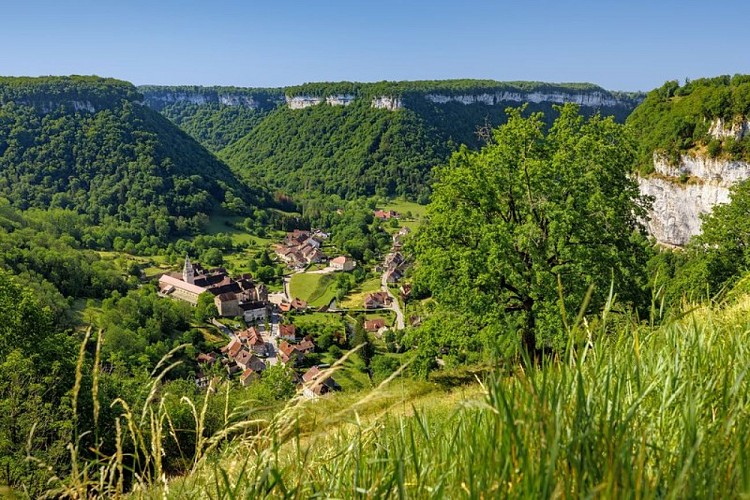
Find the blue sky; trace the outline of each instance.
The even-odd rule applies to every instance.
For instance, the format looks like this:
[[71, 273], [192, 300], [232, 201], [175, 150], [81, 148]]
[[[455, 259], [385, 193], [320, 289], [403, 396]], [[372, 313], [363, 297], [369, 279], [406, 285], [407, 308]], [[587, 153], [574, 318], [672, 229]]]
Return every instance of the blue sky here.
[[155, 0], [45, 0], [0, 0], [0, 75], [95, 74], [125, 79], [136, 84], [183, 84], [255, 86], [281, 86], [313, 81], [361, 81], [469, 78], [563, 82], [592, 82], [614, 90], [650, 90], [667, 80], [750, 72], [749, 43], [750, 1], [709, 2], [660, 0], [596, 1], [382, 0], [231, 1]]

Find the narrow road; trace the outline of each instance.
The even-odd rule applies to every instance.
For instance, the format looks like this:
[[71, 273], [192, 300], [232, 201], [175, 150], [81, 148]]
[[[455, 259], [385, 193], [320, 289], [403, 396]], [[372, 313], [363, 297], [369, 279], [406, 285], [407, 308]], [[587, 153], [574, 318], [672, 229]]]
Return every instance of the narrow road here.
[[390, 309], [395, 312], [396, 316], [396, 330], [403, 330], [405, 326], [404, 316], [402, 312], [397, 298], [391, 292], [387, 284], [385, 272], [381, 277], [381, 289], [387, 293], [391, 298], [391, 302]]
[[265, 360], [268, 365], [274, 365], [279, 362], [277, 356], [278, 348], [277, 339], [279, 331], [278, 328], [279, 319], [276, 314], [272, 314], [269, 322], [271, 329], [270, 331], [266, 331], [265, 326], [265, 322], [258, 325], [258, 329], [260, 332], [263, 339], [266, 344], [267, 356]]

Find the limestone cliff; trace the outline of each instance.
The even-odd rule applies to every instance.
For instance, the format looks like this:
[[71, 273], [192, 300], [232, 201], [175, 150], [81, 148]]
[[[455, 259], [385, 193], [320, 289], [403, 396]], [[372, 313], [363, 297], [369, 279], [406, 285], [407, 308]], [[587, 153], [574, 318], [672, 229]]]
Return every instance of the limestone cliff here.
[[653, 197], [653, 206], [647, 226], [650, 233], [659, 243], [670, 246], [684, 246], [692, 236], [699, 234], [701, 230], [701, 215], [709, 213], [716, 204], [728, 203], [730, 199], [730, 187], [736, 183], [750, 178], [750, 163], [739, 161], [728, 161], [689, 155], [682, 155], [677, 165], [670, 165], [665, 159], [655, 154], [654, 159], [655, 174], [644, 177], [638, 177], [638, 181], [642, 194]]
[[284, 102], [283, 95], [280, 89], [274, 89], [223, 87], [175, 86], [142, 86], [137, 88], [142, 94], [146, 105], [159, 111], [170, 105], [183, 103], [197, 105], [209, 105], [213, 104], [254, 109], [270, 109]]

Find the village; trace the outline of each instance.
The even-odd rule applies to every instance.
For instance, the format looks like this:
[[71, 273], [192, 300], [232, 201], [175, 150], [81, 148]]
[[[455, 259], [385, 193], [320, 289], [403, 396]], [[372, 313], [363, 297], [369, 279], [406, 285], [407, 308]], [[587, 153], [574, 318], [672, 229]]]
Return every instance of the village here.
[[[207, 388], [213, 379], [225, 377], [247, 387], [263, 377], [263, 372], [273, 365], [280, 364], [286, 366], [305, 397], [313, 399], [332, 391], [341, 390], [341, 385], [325, 371], [331, 364], [319, 362], [322, 347], [339, 354], [344, 346], [357, 347], [349, 343], [354, 327], [343, 322], [344, 327], [333, 333], [334, 342], [322, 341], [316, 346], [316, 337], [321, 338], [315, 329], [297, 327], [303, 317], [325, 314], [341, 317], [354, 310], [364, 314], [361, 326], [367, 334], [380, 339], [390, 330], [404, 330], [405, 322], [402, 306], [411, 292], [410, 284], [401, 282], [411, 263], [402, 252], [404, 238], [411, 232], [405, 225], [394, 233], [390, 250], [371, 270], [378, 275], [378, 289], [367, 292], [361, 298], [361, 303], [345, 307], [335, 301], [316, 307], [293, 294], [290, 283], [294, 277], [306, 274], [321, 276], [353, 272], [361, 263], [346, 255], [338, 255], [332, 258], [324, 252], [325, 241], [331, 236], [320, 230], [294, 230], [286, 233], [283, 241], [273, 246], [276, 259], [288, 268], [282, 292], [270, 292], [266, 285], [247, 272], [233, 277], [224, 267], [206, 268], [186, 255], [182, 271], [162, 274], [158, 280], [159, 296], [184, 301], [196, 307], [200, 301], [212, 301], [216, 315], [209, 321], [224, 337], [226, 343], [218, 349], [198, 353], [195, 360], [199, 368], [194, 377], [198, 388]], [[398, 212], [377, 210], [372, 215], [381, 220], [398, 220]], [[390, 321], [377, 313], [385, 313], [394, 319]], [[367, 314], [378, 315], [368, 319]]]

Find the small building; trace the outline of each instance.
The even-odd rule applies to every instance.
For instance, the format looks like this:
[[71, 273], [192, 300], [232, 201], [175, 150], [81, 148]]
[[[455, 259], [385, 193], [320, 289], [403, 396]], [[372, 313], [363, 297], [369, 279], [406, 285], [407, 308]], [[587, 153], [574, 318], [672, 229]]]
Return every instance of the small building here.
[[261, 356], [267, 356], [267, 346], [262, 336], [253, 326], [237, 334], [237, 337], [241, 343], [254, 353]]
[[385, 273], [385, 278], [386, 282], [390, 284], [394, 284], [400, 281], [403, 276], [402, 271], [398, 268], [389, 268]]
[[365, 309], [377, 309], [387, 307], [391, 304], [391, 297], [385, 292], [381, 291], [367, 294], [364, 300], [364, 305]]
[[245, 321], [249, 323], [261, 321], [265, 321], [268, 316], [268, 305], [264, 302], [246, 302], [239, 304], [239, 308]]
[[375, 210], [373, 214], [375, 218], [377, 218], [381, 220], [389, 220], [393, 218], [399, 218], [400, 215], [396, 212], [391, 210], [387, 211], [379, 210]]
[[291, 303], [290, 305], [291, 309], [301, 312], [305, 311], [308, 307], [308, 303], [307, 302], [297, 298], [294, 298]]
[[245, 369], [240, 376], [240, 382], [243, 387], [247, 387], [249, 385], [254, 381], [260, 379], [260, 373], [250, 368]]
[[288, 364], [290, 363], [294, 366], [302, 361], [304, 357], [303, 353], [296, 349], [296, 346], [286, 341], [282, 341], [278, 347], [279, 357], [283, 363]]
[[235, 363], [243, 370], [250, 368], [258, 372], [262, 372], [266, 367], [265, 363], [259, 358], [257, 356], [246, 349], [242, 349], [238, 354], [235, 359]]
[[304, 355], [314, 352], [315, 348], [315, 345], [311, 337], [305, 337], [300, 343], [295, 346], [296, 349]]
[[364, 327], [366, 331], [371, 332], [378, 332], [382, 328], [386, 326], [384, 319], [380, 318], [368, 320], [364, 321]]
[[292, 342], [296, 341], [296, 326], [293, 324], [279, 324], [279, 331], [278, 338], [286, 340]]
[[205, 353], [199, 353], [196, 358], [196, 362], [200, 364], [205, 364], [211, 366], [217, 361], [217, 357], [215, 353], [212, 352], [207, 354]]
[[331, 260], [330, 263], [331, 268], [338, 271], [349, 271], [353, 270], [356, 265], [356, 261], [355, 260], [345, 256], [340, 256]]
[[339, 384], [330, 376], [326, 376], [322, 370], [318, 366], [314, 366], [304, 373], [302, 377], [303, 389], [303, 394], [308, 398], [313, 399], [334, 390], [340, 390], [341, 388]]

